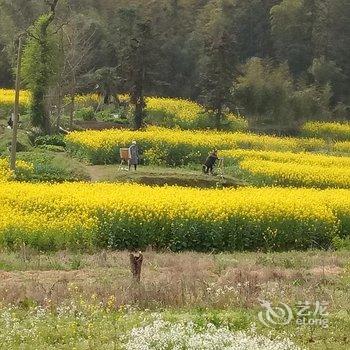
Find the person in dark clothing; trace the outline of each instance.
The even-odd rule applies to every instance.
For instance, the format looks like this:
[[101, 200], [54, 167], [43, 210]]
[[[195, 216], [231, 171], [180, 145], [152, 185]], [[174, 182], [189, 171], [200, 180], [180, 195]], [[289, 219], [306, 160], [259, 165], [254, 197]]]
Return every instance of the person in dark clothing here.
[[11, 109], [10, 114], [7, 124], [8, 124], [8, 128], [11, 128], [12, 130], [13, 126], [14, 115]]
[[209, 174], [207, 173], [213, 174], [213, 169], [217, 160], [219, 160], [217, 153], [217, 150], [213, 150], [209, 155], [203, 165], [202, 169], [205, 174]]
[[129, 148], [129, 155], [128, 159], [129, 171], [130, 171], [132, 166], [134, 166], [135, 171], [137, 170], [137, 166], [139, 161], [139, 156], [138, 147], [136, 141], [133, 141], [131, 146]]

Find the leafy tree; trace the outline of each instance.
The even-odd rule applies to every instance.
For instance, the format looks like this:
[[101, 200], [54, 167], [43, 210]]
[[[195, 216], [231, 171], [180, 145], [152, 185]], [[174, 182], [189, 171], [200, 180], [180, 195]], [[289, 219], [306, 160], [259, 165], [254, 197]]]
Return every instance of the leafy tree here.
[[234, 85], [233, 90], [234, 97], [239, 105], [243, 107], [248, 118], [250, 118], [252, 123], [257, 123], [261, 125], [265, 123], [274, 125], [278, 128], [295, 128], [300, 123], [308, 119], [326, 119], [329, 115], [329, 106], [332, 93], [329, 85], [318, 87], [314, 85], [309, 85], [304, 81], [301, 80], [295, 85], [293, 79], [286, 64], [275, 65], [270, 61], [263, 60], [258, 58], [252, 58], [243, 68], [243, 74], [239, 77]]
[[347, 0], [315, 0], [315, 22], [313, 34], [313, 39], [315, 50], [315, 57], [324, 57], [327, 62], [333, 61], [341, 70], [343, 75], [343, 79], [337, 81], [337, 84], [333, 84], [335, 91], [336, 99], [344, 101], [350, 104], [350, 62], [349, 58], [350, 46], [350, 23], [349, 19], [350, 13], [350, 2]]
[[154, 81], [153, 68], [156, 64], [154, 57], [155, 50], [153, 43], [153, 36], [150, 19], [144, 18], [140, 12], [134, 8], [123, 8], [118, 12], [117, 25], [118, 30], [117, 45], [120, 63], [119, 66], [126, 83], [125, 87], [130, 96], [130, 100], [134, 107], [134, 125], [137, 130], [142, 127], [145, 114], [145, 89]]
[[217, 1], [213, 1], [206, 7], [198, 24], [198, 38], [200, 45], [200, 57], [198, 67], [199, 74], [201, 95], [200, 96], [203, 102], [208, 109], [214, 112], [215, 124], [216, 128], [220, 128], [222, 120], [224, 108], [228, 105], [231, 100], [230, 90], [234, 76], [236, 61], [236, 38], [233, 29], [232, 17], [230, 13], [233, 9], [231, 1], [222, 0]]
[[50, 117], [45, 98], [57, 72], [56, 56], [57, 44], [54, 32], [50, 27], [55, 17], [55, 10], [58, 0], [55, 0], [49, 13], [41, 15], [29, 31], [29, 39], [24, 50], [23, 61], [23, 72], [26, 83], [32, 94], [31, 111], [32, 122], [33, 126], [40, 127], [45, 133], [49, 134], [51, 129], [50, 124]]
[[279, 4], [271, 8], [271, 26], [274, 43], [278, 59], [282, 62], [286, 60], [288, 63], [292, 73], [298, 75], [306, 70], [310, 66], [312, 58], [312, 47], [311, 43], [312, 33], [312, 27], [313, 19], [312, 12], [308, 11], [305, 0], [284, 0]]
[[293, 82], [287, 65], [285, 64], [274, 66], [271, 61], [265, 61], [259, 58], [251, 58], [243, 68], [243, 74], [238, 78], [233, 87], [234, 98], [239, 106], [244, 108], [245, 113], [251, 118], [261, 123], [268, 121], [279, 124], [285, 124], [289, 117], [288, 104], [288, 100], [293, 90]]
[[[238, 76], [237, 63], [243, 65], [244, 71], [241, 78], [247, 79], [247, 69], [253, 57], [259, 57], [264, 70], [271, 71], [275, 77], [277, 86], [277, 72], [282, 67], [289, 68], [288, 78], [290, 98], [283, 106], [287, 106], [293, 96], [295, 105], [281, 108], [281, 100], [269, 100], [269, 105], [256, 108], [257, 101], [246, 109], [251, 118], [251, 109], [260, 121], [267, 119], [292, 124], [299, 118], [309, 116], [314, 118], [319, 104], [319, 118], [328, 117], [327, 107], [334, 110], [334, 116], [348, 116], [350, 101], [350, 62], [348, 53], [350, 49], [350, 0], [145, 0], [64, 0], [55, 9], [57, 19], [64, 24], [62, 30], [57, 28], [58, 36], [60, 69], [56, 80], [55, 65], [48, 65], [50, 72], [45, 75], [49, 82], [42, 93], [47, 96], [54, 93], [57, 112], [65, 109], [58, 102], [68, 93], [71, 97], [71, 120], [73, 116], [75, 93], [90, 91], [98, 85], [107, 102], [115, 91], [130, 93], [135, 109], [135, 126], [140, 127], [144, 114], [144, 95], [170, 96], [189, 98], [205, 103], [209, 109], [216, 111], [214, 120], [223, 119], [220, 112], [230, 105], [229, 89], [233, 78]], [[16, 37], [24, 31], [56, 1], [0, 0], [0, 86], [11, 86], [14, 63]], [[32, 66], [38, 71], [42, 65], [37, 57], [41, 49], [31, 36], [27, 42], [38, 50]], [[53, 24], [48, 24], [48, 41], [56, 41]], [[331, 103], [329, 107], [327, 97], [331, 95]], [[271, 87], [265, 86], [263, 90], [268, 91]], [[239, 98], [235, 104], [243, 104]], [[263, 79], [258, 75], [257, 82]], [[95, 79], [82, 79], [90, 76]]]

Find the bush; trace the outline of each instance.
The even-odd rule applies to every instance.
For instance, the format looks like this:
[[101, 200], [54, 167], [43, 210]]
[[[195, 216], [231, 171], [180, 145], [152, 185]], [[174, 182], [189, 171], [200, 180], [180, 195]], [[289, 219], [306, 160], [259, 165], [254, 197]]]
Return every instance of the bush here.
[[[38, 151], [34, 152], [19, 154], [19, 160], [22, 159], [28, 160], [32, 166], [32, 171], [29, 173], [23, 173], [16, 180], [34, 182], [56, 182], [77, 181], [86, 180], [87, 176], [83, 173], [82, 168], [75, 164], [77, 162], [66, 157], [61, 153], [57, 153], [58, 151], [62, 150], [61, 146], [46, 145], [42, 145]], [[49, 149], [41, 150], [41, 147], [49, 148], [56, 153], [48, 152]]]
[[129, 124], [128, 116], [128, 112], [129, 112], [127, 107], [121, 106], [123, 107], [118, 107], [117, 109], [113, 107], [111, 108], [107, 108], [101, 111], [96, 114], [96, 119], [100, 121], [111, 122], [115, 123], [124, 124], [126, 125]]
[[[32, 145], [31, 146], [31, 141], [29, 136], [25, 131], [19, 130], [18, 133], [17, 151], [20, 152], [27, 151], [31, 149]], [[0, 154], [3, 153], [7, 153], [11, 146], [12, 140], [12, 130], [8, 129], [5, 129], [3, 133], [0, 136]]]
[[45, 145], [49, 145], [65, 147], [66, 143], [65, 145], [64, 136], [62, 135], [57, 134], [55, 135], [48, 135], [36, 137], [34, 142], [35, 146]]
[[95, 119], [95, 112], [93, 108], [94, 107], [85, 107], [80, 109], [75, 112], [75, 118], [78, 120], [90, 121]]
[[239, 106], [244, 108], [246, 117], [261, 124], [273, 124], [280, 127], [296, 128], [300, 120], [320, 118], [326, 118], [330, 113], [329, 107], [331, 95], [331, 91], [328, 85], [322, 87], [308, 86], [301, 81], [296, 88], [287, 64], [274, 65], [271, 61], [258, 58], [252, 58], [243, 67], [244, 74], [239, 77], [233, 87], [233, 95], [234, 99]]

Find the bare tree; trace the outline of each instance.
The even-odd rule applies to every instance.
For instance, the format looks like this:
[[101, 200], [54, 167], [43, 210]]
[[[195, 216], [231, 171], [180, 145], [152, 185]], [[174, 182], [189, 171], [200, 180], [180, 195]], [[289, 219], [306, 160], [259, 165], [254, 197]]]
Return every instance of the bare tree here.
[[62, 103], [64, 96], [69, 95], [70, 117], [69, 127], [72, 129], [75, 106], [75, 98], [77, 90], [79, 76], [90, 59], [93, 46], [92, 40], [95, 34], [95, 30], [91, 29], [90, 25], [86, 25], [84, 19], [80, 15], [74, 14], [68, 19], [68, 23], [60, 29], [60, 56], [62, 57], [61, 64], [57, 86], [57, 116], [57, 127], [59, 130], [61, 119], [62, 109]]

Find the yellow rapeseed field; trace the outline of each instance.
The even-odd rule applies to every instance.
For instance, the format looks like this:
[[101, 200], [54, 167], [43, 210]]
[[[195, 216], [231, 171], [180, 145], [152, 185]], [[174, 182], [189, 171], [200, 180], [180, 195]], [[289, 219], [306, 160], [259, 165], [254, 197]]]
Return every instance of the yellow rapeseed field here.
[[168, 98], [150, 97], [146, 99], [147, 107], [148, 112], [154, 112], [161, 111], [166, 115], [175, 116], [179, 119], [185, 121], [191, 122], [195, 121], [198, 117], [198, 115], [205, 112], [204, 108], [198, 104], [194, 102], [189, 100]]
[[[9, 161], [6, 159], [1, 159], [0, 157], [0, 182], [6, 182], [11, 180], [15, 180], [15, 174], [10, 168]], [[33, 165], [30, 163], [26, 162], [22, 160], [17, 160], [16, 165], [16, 170], [18, 173], [31, 172], [33, 171]]]
[[[149, 97], [146, 100], [147, 111], [150, 117], [147, 120], [153, 124], [171, 127], [176, 126], [186, 129], [197, 129], [208, 128], [212, 124], [210, 120], [211, 118], [209, 114], [202, 105], [190, 100], [173, 98]], [[248, 124], [246, 120], [231, 113], [225, 115], [226, 121], [230, 123], [231, 130], [239, 131], [243, 131], [248, 128]]]
[[326, 146], [324, 141], [317, 139], [284, 138], [271, 136], [236, 132], [237, 133], [210, 131], [195, 131], [150, 127], [143, 131], [121, 130], [110, 130], [96, 131], [74, 132], [70, 133], [66, 138], [69, 150], [81, 156], [86, 158], [95, 164], [113, 163], [118, 161], [119, 153], [119, 148], [127, 146], [134, 140], [138, 142], [141, 149], [148, 150], [152, 148], [166, 154], [168, 164], [182, 164], [190, 161], [197, 162], [205, 157], [208, 152], [214, 148], [223, 149], [241, 148], [246, 149], [289, 151], [295, 151], [316, 150], [321, 149]]
[[339, 166], [335, 165], [325, 166], [309, 164], [301, 164], [284, 162], [284, 163], [262, 160], [245, 160], [240, 163], [241, 168], [251, 173], [258, 182], [267, 185], [285, 185], [297, 187], [315, 187], [324, 188], [328, 187], [333, 188], [350, 188], [350, 166]]
[[275, 185], [284, 185], [300, 187], [300, 186], [325, 188], [323, 187], [350, 188], [350, 157], [340, 157], [321, 154], [303, 153], [281, 152], [246, 150], [228, 150], [220, 152], [220, 156], [235, 159], [239, 162], [241, 168], [253, 175], [251, 180], [256, 181], [260, 184]]
[[[15, 91], [10, 89], [0, 89], [0, 107], [11, 108], [13, 107], [15, 98]], [[26, 107], [28, 107], [30, 102], [30, 98], [31, 98], [29, 91], [23, 90], [20, 93], [20, 102], [21, 106]]]
[[197, 250], [201, 251], [245, 249], [301, 249], [316, 246], [327, 246], [335, 235], [347, 236], [350, 232], [350, 198], [348, 190], [329, 190], [266, 188], [250, 188], [219, 190], [205, 190], [176, 187], [152, 187], [128, 184], [88, 184], [84, 183], [46, 184], [34, 184], [10, 182], [0, 184], [0, 241], [2, 245], [12, 246], [24, 243], [43, 249], [54, 249], [70, 247], [90, 247], [94, 246], [111, 247], [120, 249], [152, 246], [158, 248], [169, 248], [175, 250]]
[[303, 134], [309, 137], [323, 138], [327, 140], [335, 140], [350, 141], [350, 123], [346, 122], [342, 123], [338, 122], [307, 122], [302, 128]]
[[250, 150], [237, 149], [233, 150], [225, 150], [219, 152], [221, 157], [230, 158], [238, 160], [264, 160], [283, 163], [292, 163], [309, 165], [328, 166], [346, 167], [350, 167], [350, 157], [332, 156], [332, 155], [316, 153], [300, 152], [301, 153], [285, 152], [268, 151]]

